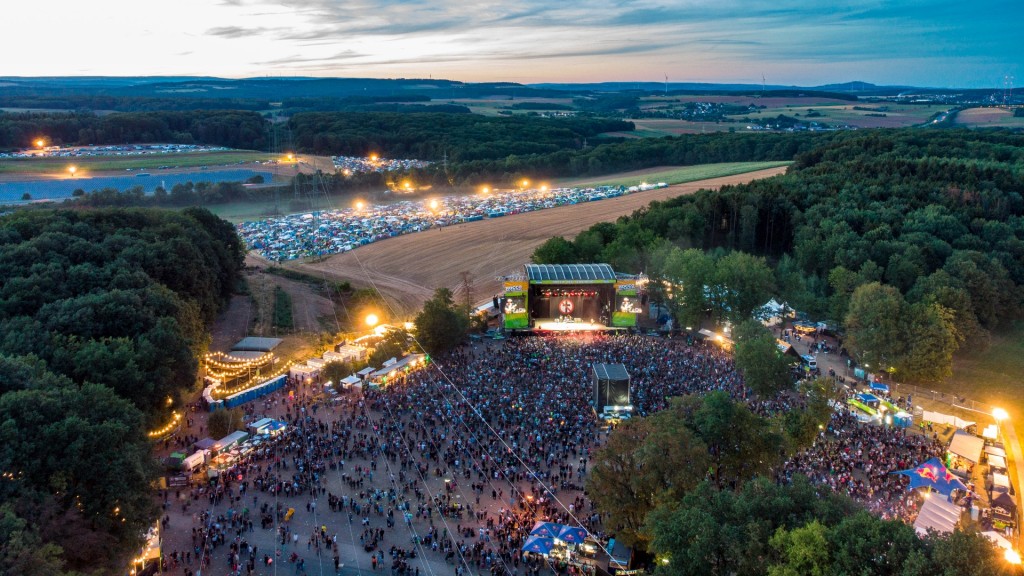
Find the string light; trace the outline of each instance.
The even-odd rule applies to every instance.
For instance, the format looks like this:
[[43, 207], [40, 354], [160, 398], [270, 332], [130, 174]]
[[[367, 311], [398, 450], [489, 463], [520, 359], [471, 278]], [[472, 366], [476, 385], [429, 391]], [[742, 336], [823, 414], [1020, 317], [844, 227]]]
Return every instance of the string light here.
[[177, 412], [172, 412], [172, 421], [162, 428], [147, 433], [148, 438], [156, 438], [164, 436], [173, 430], [179, 423], [182, 417], [182, 414]]

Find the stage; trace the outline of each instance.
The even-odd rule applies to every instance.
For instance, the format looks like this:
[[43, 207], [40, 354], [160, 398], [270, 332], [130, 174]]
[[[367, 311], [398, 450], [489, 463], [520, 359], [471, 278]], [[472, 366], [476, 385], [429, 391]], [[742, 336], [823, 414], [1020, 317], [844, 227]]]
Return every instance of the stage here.
[[587, 322], [569, 322], [553, 319], [551, 320], [537, 320], [534, 325], [534, 330], [545, 331], [603, 331], [609, 329], [606, 325], [597, 323]]

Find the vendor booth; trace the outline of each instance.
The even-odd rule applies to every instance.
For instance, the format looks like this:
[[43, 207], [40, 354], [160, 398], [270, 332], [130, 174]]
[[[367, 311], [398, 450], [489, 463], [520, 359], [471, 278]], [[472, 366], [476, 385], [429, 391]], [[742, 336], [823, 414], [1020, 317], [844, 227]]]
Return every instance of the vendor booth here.
[[932, 411], [924, 410], [922, 416], [922, 421], [938, 424], [944, 424], [965, 430], [971, 427], [976, 426], [976, 422], [965, 420], [955, 416]]
[[1017, 514], [1017, 506], [1012, 497], [1008, 493], [1004, 492], [996, 495], [990, 502], [993, 519], [1011, 525], [1015, 525]]
[[952, 454], [976, 464], [981, 461], [981, 456], [984, 446], [984, 440], [980, 438], [962, 431], [957, 431], [953, 436], [947, 451]]

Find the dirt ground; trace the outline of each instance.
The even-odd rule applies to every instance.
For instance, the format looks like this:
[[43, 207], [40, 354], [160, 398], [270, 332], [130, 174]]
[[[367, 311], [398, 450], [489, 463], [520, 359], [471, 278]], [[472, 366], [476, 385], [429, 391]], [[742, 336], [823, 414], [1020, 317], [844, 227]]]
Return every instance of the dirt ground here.
[[[317, 275], [324, 274], [339, 281], [346, 280], [359, 287], [377, 287], [392, 308], [390, 321], [403, 320], [413, 315], [438, 287], [448, 287], [462, 300], [462, 271], [472, 275], [472, 301], [477, 304], [488, 301], [501, 288], [498, 277], [520, 271], [536, 247], [553, 236], [572, 237], [598, 222], [615, 220], [655, 201], [692, 193], [702, 188], [717, 188], [723, 185], [743, 183], [784, 173], [786, 166], [739, 175], [705, 180], [583, 204], [567, 206], [496, 219], [489, 219], [397, 237], [329, 257], [319, 262], [287, 263], [286, 267]], [[250, 255], [250, 261], [259, 261], [258, 257]]]
[[[255, 270], [250, 270], [244, 273], [252, 295], [234, 295], [227, 310], [217, 319], [211, 331], [211, 350], [226, 352], [238, 341], [247, 336], [261, 336], [281, 338], [283, 342], [274, 352], [279, 356], [286, 359], [308, 357], [316, 346], [317, 334], [324, 331], [338, 331], [334, 305], [329, 299], [317, 293], [313, 287], [307, 284]], [[279, 286], [291, 296], [294, 326], [293, 330], [283, 331], [271, 326], [274, 286]], [[250, 259], [247, 264], [261, 264]]]

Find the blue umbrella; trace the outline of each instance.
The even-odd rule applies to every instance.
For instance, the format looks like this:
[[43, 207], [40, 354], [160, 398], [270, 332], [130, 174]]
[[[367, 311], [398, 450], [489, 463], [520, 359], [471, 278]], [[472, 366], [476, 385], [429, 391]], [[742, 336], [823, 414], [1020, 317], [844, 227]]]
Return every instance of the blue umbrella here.
[[550, 538], [558, 536], [564, 526], [556, 523], [538, 521], [530, 532], [530, 536], [538, 536]]
[[553, 539], [549, 537], [531, 536], [524, 544], [521, 551], [528, 552], [532, 552], [545, 555], [549, 554], [554, 547], [554, 543]]
[[930, 487], [941, 494], [949, 496], [954, 489], [968, 490], [966, 485], [943, 465], [938, 458], [932, 458], [912, 469], [893, 472], [893, 474], [907, 475], [910, 479], [910, 488], [914, 489], [922, 487]]
[[587, 531], [583, 528], [564, 526], [558, 535], [558, 539], [568, 543], [577, 544], [583, 543], [587, 535]]

